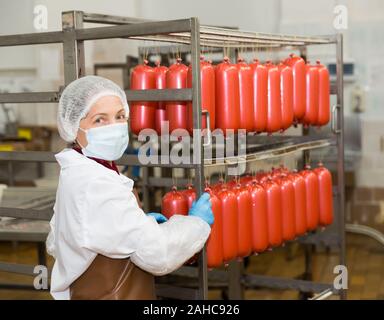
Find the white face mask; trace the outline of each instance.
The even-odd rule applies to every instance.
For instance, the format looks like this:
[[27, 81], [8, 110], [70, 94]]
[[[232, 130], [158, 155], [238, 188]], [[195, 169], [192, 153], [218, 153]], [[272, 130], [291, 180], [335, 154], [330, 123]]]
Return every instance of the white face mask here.
[[114, 124], [93, 128], [86, 130], [79, 128], [81, 130], [86, 133], [86, 137], [88, 142], [87, 146], [85, 148], [78, 144], [82, 147], [82, 151], [85, 156], [97, 158], [109, 161], [113, 161], [118, 159], [122, 156], [128, 145], [129, 138], [128, 133], [128, 126], [127, 122], [121, 123]]

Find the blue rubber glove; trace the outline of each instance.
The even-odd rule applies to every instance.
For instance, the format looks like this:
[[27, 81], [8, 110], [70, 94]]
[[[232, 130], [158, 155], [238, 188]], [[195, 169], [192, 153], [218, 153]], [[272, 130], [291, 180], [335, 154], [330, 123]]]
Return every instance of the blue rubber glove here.
[[193, 203], [189, 211], [189, 215], [191, 216], [195, 216], [200, 218], [206, 222], [211, 226], [214, 222], [214, 216], [212, 210], [212, 205], [210, 199], [210, 195], [207, 193], [203, 193], [199, 199]]
[[147, 213], [148, 216], [150, 216], [154, 217], [159, 224], [166, 222], [168, 219], [163, 215], [159, 213]]

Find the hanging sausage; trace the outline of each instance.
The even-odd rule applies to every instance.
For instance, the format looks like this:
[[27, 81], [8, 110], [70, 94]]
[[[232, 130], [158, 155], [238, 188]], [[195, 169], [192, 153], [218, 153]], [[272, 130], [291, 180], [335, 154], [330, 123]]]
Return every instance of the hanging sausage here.
[[268, 109], [268, 73], [267, 68], [263, 65], [256, 59], [250, 65], [253, 75], [253, 82], [254, 100], [253, 104], [254, 110], [253, 117], [254, 115], [254, 130], [257, 132], [263, 132], [267, 129]]
[[277, 131], [282, 130], [281, 100], [280, 87], [280, 73], [278, 67], [273, 64], [269, 61], [265, 64], [268, 72], [268, 110], [267, 127], [266, 131], [270, 134]]
[[293, 73], [291, 67], [281, 63], [279, 65], [280, 76], [281, 102], [282, 126], [282, 130], [288, 129], [293, 123], [294, 118], [293, 99]]
[[189, 210], [191, 208], [192, 204], [196, 199], [196, 192], [194, 188], [190, 185], [189, 186], [188, 184], [187, 189], [181, 191], [181, 192], [187, 200]]
[[240, 184], [244, 186], [247, 186], [253, 183], [256, 179], [257, 178], [251, 175], [247, 174], [247, 175], [241, 177], [240, 180]]
[[[155, 129], [159, 136], [161, 133], [161, 128], [163, 121], [167, 121], [166, 110], [166, 106], [165, 102], [161, 101], [157, 103], [157, 105], [155, 113]], [[161, 66], [159, 61], [156, 62], [156, 67], [153, 69], [155, 74], [156, 88], [157, 89], [165, 89], [166, 87], [166, 74], [168, 70], [169, 69], [165, 66]]]
[[319, 103], [319, 77], [318, 68], [308, 63], [306, 66], [306, 109], [305, 114], [302, 122], [306, 125], [317, 125], [318, 121]]
[[320, 206], [319, 221], [322, 226], [330, 225], [333, 221], [333, 205], [332, 182], [332, 176], [328, 169], [325, 168], [321, 162], [318, 167], [312, 171], [317, 175], [319, 186], [319, 198]]
[[223, 228], [222, 205], [220, 199], [216, 195], [211, 189], [207, 188], [208, 189], [204, 190], [210, 194], [210, 199], [212, 206], [212, 210], [214, 217], [214, 222], [211, 227], [211, 231], [207, 243], [207, 264], [208, 268], [216, 268], [220, 266], [223, 262]]
[[235, 188], [238, 185], [239, 179], [238, 177], [234, 177], [233, 179], [229, 180], [226, 184], [227, 188], [231, 190]]
[[173, 187], [171, 191], [165, 194], [165, 195], [162, 200], [162, 213], [165, 217], [169, 219], [171, 217], [176, 214], [181, 215], [187, 215], [188, 213], [188, 203], [187, 199], [181, 192], [177, 191], [177, 187]]
[[250, 255], [252, 251], [252, 200], [251, 196], [247, 187], [244, 187], [239, 184], [231, 190], [236, 194], [237, 204], [238, 231], [238, 257], [245, 257]]
[[269, 174], [266, 172], [260, 171], [260, 172], [256, 174], [255, 180], [259, 183], [262, 183], [268, 180], [269, 180]]
[[[171, 134], [176, 129], [187, 129], [187, 103], [182, 101], [172, 101], [166, 103], [166, 111], [169, 123], [169, 130]], [[187, 79], [188, 67], [181, 63], [181, 59], [179, 57], [175, 64], [171, 65], [166, 75], [166, 85], [167, 89], [182, 89], [187, 87]]]
[[307, 215], [306, 210], [307, 212], [306, 195], [306, 186], [304, 178], [296, 171], [288, 173], [288, 176], [291, 180], [293, 185], [295, 197], [295, 219], [296, 235], [299, 236], [304, 235], [307, 231]]
[[283, 174], [280, 178], [276, 179], [276, 182], [280, 184], [281, 192], [282, 213], [283, 233], [283, 240], [286, 241], [292, 240], [296, 237], [295, 208], [295, 194], [293, 185], [291, 180], [287, 176]]
[[316, 229], [319, 223], [319, 210], [320, 206], [319, 199], [319, 190], [318, 179], [315, 173], [311, 169], [310, 171], [310, 166], [306, 166], [306, 169], [300, 172], [304, 179], [306, 187], [306, 201], [307, 209], [306, 207], [307, 221], [307, 229], [312, 230]]
[[266, 191], [267, 199], [267, 203], [268, 225], [268, 233], [269, 245], [273, 247], [281, 245], [283, 240], [282, 235], [282, 207], [281, 190], [279, 185], [271, 180], [267, 180], [261, 184]]
[[[212, 131], [215, 127], [215, 71], [210, 61], [205, 61], [202, 56], [200, 59], [200, 68], [201, 90], [201, 109], [209, 112], [210, 122], [210, 128]], [[193, 127], [193, 110], [192, 103], [188, 101], [188, 130], [192, 135]], [[187, 83], [187, 87], [190, 88], [192, 87], [192, 66], [190, 65], [188, 69]], [[202, 115], [202, 129], [207, 128], [206, 122], [207, 120], [206, 115]]]
[[216, 127], [221, 129], [226, 136], [226, 129], [232, 129], [236, 131], [239, 127], [240, 122], [239, 111], [239, 79], [238, 70], [235, 65], [230, 63], [229, 58], [225, 57], [222, 63], [218, 64], [215, 69], [216, 87]]
[[251, 185], [248, 185], [248, 189], [250, 193], [251, 197], [252, 209], [252, 250], [257, 253], [265, 251], [268, 247], [269, 243], [268, 236], [268, 223], [267, 200], [267, 196], [266, 192], [262, 186], [254, 181]]
[[283, 167], [280, 167], [276, 168], [272, 168], [272, 170], [269, 174], [269, 176], [275, 179], [276, 178], [280, 178], [282, 174], [287, 172], [287, 169]]
[[293, 72], [293, 101], [294, 117], [296, 122], [304, 117], [305, 112], [306, 108], [306, 70], [305, 61], [300, 57], [296, 55], [292, 54], [283, 63], [291, 67]]
[[226, 184], [222, 178], [217, 182], [217, 183], [211, 186], [212, 191], [214, 191], [216, 193], [222, 190]]
[[[133, 133], [137, 135], [139, 134], [141, 130], [148, 128], [155, 129], [155, 117], [156, 103], [154, 102], [136, 101], [130, 103], [130, 128]], [[131, 74], [131, 78], [130, 89], [135, 90], [139, 90], [156, 89], [156, 83], [155, 74], [153, 68], [147, 65], [148, 61], [144, 59], [144, 63], [133, 68]]]
[[253, 73], [251, 67], [246, 63], [240, 57], [236, 66], [238, 70], [239, 78], [239, 114], [240, 118], [239, 129], [243, 129], [247, 132], [250, 132], [254, 130], [254, 110], [253, 103], [254, 99], [253, 84], [252, 85]]
[[236, 258], [238, 254], [238, 230], [237, 207], [237, 202], [236, 195], [225, 187], [219, 191], [217, 195], [221, 202], [222, 207], [223, 233], [223, 258], [224, 262], [228, 262], [231, 260]]
[[329, 72], [327, 68], [318, 61], [316, 65], [318, 69], [319, 79], [319, 109], [318, 114], [317, 125], [322, 126], [326, 125], [330, 119], [330, 87]]

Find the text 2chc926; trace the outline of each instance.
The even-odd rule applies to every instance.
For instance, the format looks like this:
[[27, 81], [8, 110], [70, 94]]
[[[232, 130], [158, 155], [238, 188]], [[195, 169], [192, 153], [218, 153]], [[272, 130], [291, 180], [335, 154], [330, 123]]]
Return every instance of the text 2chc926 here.
[[191, 315], [238, 315], [240, 311], [239, 306], [240, 305], [228, 305], [222, 304], [206, 305], [202, 304], [202, 305], [197, 304], [195, 305], [188, 305], [187, 307], [186, 314]]

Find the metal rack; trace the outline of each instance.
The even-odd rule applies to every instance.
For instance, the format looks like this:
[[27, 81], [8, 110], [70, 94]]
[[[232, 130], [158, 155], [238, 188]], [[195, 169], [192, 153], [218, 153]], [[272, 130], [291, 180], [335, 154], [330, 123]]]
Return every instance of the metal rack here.
[[[344, 214], [344, 182], [343, 109], [343, 58], [342, 35], [311, 37], [266, 34], [200, 25], [197, 18], [167, 21], [151, 21], [140, 19], [86, 13], [79, 11], [62, 12], [62, 31], [0, 36], [0, 46], [14, 46], [55, 43], [61, 43], [63, 47], [65, 85], [85, 75], [84, 41], [101, 39], [124, 38], [176, 43], [188, 45], [191, 52], [192, 74], [192, 88], [186, 89], [146, 90], [125, 90], [128, 101], [192, 101], [193, 109], [193, 128], [201, 129], [200, 63], [199, 62], [201, 46], [216, 48], [241, 48], [245, 50], [255, 48], [269, 48], [267, 50], [298, 49], [303, 53], [307, 45], [331, 44], [336, 46], [337, 64], [337, 82], [331, 88], [331, 94], [337, 95], [337, 104], [333, 110], [332, 119], [333, 137], [310, 137], [304, 142], [290, 141], [286, 138], [274, 147], [261, 144], [247, 156], [249, 161], [255, 161], [260, 158], [279, 155], [296, 150], [304, 150], [304, 159], [308, 162], [310, 149], [333, 144], [337, 146], [338, 154], [338, 175], [336, 195], [338, 199], [338, 241], [340, 248], [340, 264], [345, 265]], [[331, 285], [318, 284], [308, 280], [285, 279], [244, 274], [242, 270], [242, 264], [236, 261], [231, 261], [228, 272], [217, 270], [209, 273], [210, 278], [215, 277], [228, 283], [230, 298], [242, 298], [244, 287], [263, 286], [277, 288], [289, 288], [304, 291], [320, 292], [330, 289], [342, 298], [346, 297], [344, 289], [336, 292]], [[175, 276], [189, 277], [194, 276], [198, 279], [193, 288], [159, 284], [158, 289], [161, 296], [172, 298], [207, 299], [208, 287], [208, 275], [205, 248], [199, 256], [198, 268], [185, 267], [175, 272]], [[135, 155], [125, 155], [118, 164], [143, 166], [143, 186], [157, 183], [149, 178], [147, 168], [151, 166], [157, 167], [194, 169], [194, 186], [198, 196], [203, 192], [205, 159], [202, 139], [196, 139], [194, 151], [194, 159], [200, 159], [199, 164], [154, 164], [142, 165]], [[0, 103], [45, 103], [58, 102], [62, 87], [53, 92], [13, 93], [0, 94]], [[52, 152], [0, 152], [0, 161], [49, 162], [55, 162]], [[12, 208], [0, 208], [0, 216], [5, 216], [30, 219], [49, 220], [53, 210], [35, 210]], [[109, 24], [114, 26], [84, 28], [85, 22]], [[149, 197], [148, 190], [143, 189], [144, 206], [148, 205]], [[0, 262], [0, 270], [9, 270], [9, 265]], [[158, 185], [166, 185], [169, 181], [159, 179]]]

